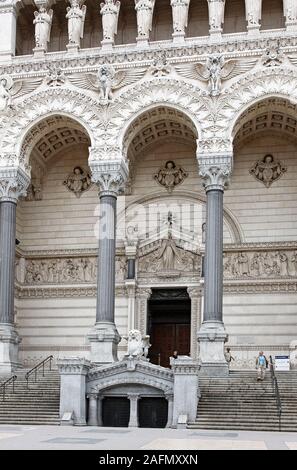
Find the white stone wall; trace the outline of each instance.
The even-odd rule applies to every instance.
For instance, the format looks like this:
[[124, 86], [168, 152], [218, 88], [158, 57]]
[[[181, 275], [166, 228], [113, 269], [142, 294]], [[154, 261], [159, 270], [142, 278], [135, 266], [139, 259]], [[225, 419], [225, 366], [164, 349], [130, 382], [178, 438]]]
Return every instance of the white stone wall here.
[[[39, 361], [52, 354], [55, 358], [69, 356], [89, 356], [89, 343], [86, 336], [95, 322], [96, 314], [96, 297], [82, 297], [62, 298], [41, 298], [21, 300], [17, 300], [16, 304], [17, 314], [16, 319], [18, 331], [22, 339], [20, 348], [21, 354], [21, 358], [25, 365], [30, 365]], [[127, 334], [127, 298], [118, 296], [116, 300], [116, 314], [115, 319], [120, 336]], [[125, 349], [125, 340], [120, 346], [120, 355]]]
[[[229, 208], [236, 217], [243, 231], [246, 242], [254, 242], [289, 241], [296, 240], [297, 234], [297, 187], [296, 183], [297, 175], [296, 146], [288, 141], [285, 137], [275, 136], [270, 132], [266, 137], [257, 136], [250, 142], [245, 143], [240, 150], [235, 152], [234, 167], [230, 187], [225, 193], [225, 206]], [[257, 180], [248, 172], [256, 161], [262, 159], [267, 154], [272, 154], [276, 160], [280, 160], [287, 168], [287, 172], [267, 189], [262, 182]]]

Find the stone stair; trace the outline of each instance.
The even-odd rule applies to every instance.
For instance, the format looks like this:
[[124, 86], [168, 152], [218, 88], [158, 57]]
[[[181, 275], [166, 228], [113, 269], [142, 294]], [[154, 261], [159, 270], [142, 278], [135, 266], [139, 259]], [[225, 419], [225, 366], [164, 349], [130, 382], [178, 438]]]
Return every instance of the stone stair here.
[[[201, 397], [198, 404], [197, 415], [195, 422], [189, 423], [188, 427], [194, 429], [206, 429], [272, 431], [279, 431], [279, 423], [278, 412], [270, 373], [267, 369], [264, 381], [256, 381], [256, 370], [248, 371], [230, 371], [229, 377], [221, 378], [214, 378], [200, 377], [199, 380]], [[297, 432], [297, 371], [276, 372], [282, 405], [281, 431], [292, 431]]]
[[[27, 384], [25, 379], [26, 369], [16, 370], [17, 379], [15, 383], [15, 393], [12, 392], [12, 385], [9, 385], [6, 392], [4, 402], [0, 392], [0, 424], [9, 424], [60, 425], [59, 414], [60, 388], [60, 378], [58, 370], [46, 370], [44, 378], [41, 371], [38, 372], [38, 379], [36, 383], [34, 381], [34, 375], [29, 378], [29, 391], [27, 388]], [[2, 376], [0, 379], [0, 384], [4, 382], [6, 378]]]

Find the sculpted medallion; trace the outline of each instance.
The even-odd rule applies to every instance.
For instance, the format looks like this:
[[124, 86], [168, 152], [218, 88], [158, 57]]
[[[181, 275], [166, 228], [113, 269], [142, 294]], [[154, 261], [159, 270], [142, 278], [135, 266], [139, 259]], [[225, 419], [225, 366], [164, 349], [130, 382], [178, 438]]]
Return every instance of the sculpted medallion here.
[[280, 178], [287, 170], [281, 162], [277, 160], [271, 154], [267, 154], [263, 159], [256, 162], [250, 170], [250, 172], [255, 178], [263, 183], [267, 188], [271, 186], [272, 183]]
[[80, 167], [79, 166], [74, 168], [72, 173], [67, 176], [63, 183], [67, 188], [67, 189], [75, 194], [78, 198], [86, 191], [91, 187], [92, 183], [90, 174], [88, 173]]
[[188, 174], [183, 168], [177, 167], [174, 161], [167, 161], [163, 167], [154, 175], [154, 179], [162, 186], [166, 188], [170, 194], [176, 186], [182, 183]]

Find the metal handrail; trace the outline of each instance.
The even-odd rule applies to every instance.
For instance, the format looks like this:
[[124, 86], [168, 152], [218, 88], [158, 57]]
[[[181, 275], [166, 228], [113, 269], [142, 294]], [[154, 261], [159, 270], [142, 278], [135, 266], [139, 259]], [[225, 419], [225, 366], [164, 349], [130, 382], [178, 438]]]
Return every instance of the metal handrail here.
[[272, 358], [272, 356], [270, 356], [270, 368], [272, 383], [274, 387], [274, 390], [276, 401], [278, 411], [279, 425], [279, 431], [281, 431], [281, 425], [282, 409], [282, 405], [279, 391], [278, 382], [276, 377], [273, 363]]
[[13, 394], [15, 390], [14, 388], [14, 384], [18, 376], [14, 375], [12, 376], [4, 382], [5, 383], [0, 384], [0, 389], [3, 388], [3, 401], [5, 401], [5, 396], [6, 388], [11, 382], [12, 384], [12, 388]]
[[37, 374], [38, 370], [42, 367], [42, 375], [44, 378], [44, 367], [47, 362], [51, 363], [50, 364], [49, 370], [51, 370], [51, 365], [53, 358], [52, 354], [51, 356], [49, 356], [41, 362], [35, 366], [29, 371], [26, 373], [25, 377], [27, 384], [27, 389], [29, 389], [29, 378], [34, 372], [35, 378], [35, 384], [37, 381]]

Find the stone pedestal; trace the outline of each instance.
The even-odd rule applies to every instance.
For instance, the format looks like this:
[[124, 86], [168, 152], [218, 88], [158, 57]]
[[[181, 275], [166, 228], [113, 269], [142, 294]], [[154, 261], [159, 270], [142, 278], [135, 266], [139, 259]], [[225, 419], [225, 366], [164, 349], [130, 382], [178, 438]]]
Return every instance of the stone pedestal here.
[[173, 411], [174, 399], [174, 395], [171, 393], [167, 394], [165, 394], [165, 397], [168, 403], [168, 417], [167, 421], [166, 428], [170, 428], [172, 427], [173, 417]]
[[176, 32], [172, 34], [173, 42], [173, 43], [177, 44], [181, 44], [185, 43], [185, 33], [183, 32]]
[[16, 369], [21, 367], [21, 364], [18, 359], [18, 347], [21, 340], [15, 328], [12, 324], [5, 324], [1, 323], [0, 326], [0, 374], [10, 374]]
[[103, 52], [108, 51], [106, 52], [110, 51], [109, 52], [113, 50], [114, 41], [112, 40], [105, 39], [101, 41], [102, 49]]
[[95, 325], [87, 336], [88, 340], [90, 341], [91, 347], [91, 362], [98, 364], [106, 364], [118, 361], [117, 351], [117, 347], [121, 339], [121, 338], [116, 328], [114, 323], [110, 322], [101, 322], [95, 324]]
[[197, 412], [199, 387], [198, 389], [198, 373], [199, 367], [198, 363], [187, 356], [180, 356], [172, 363], [172, 368], [174, 375], [174, 397], [173, 412], [172, 427], [177, 427], [180, 417], [186, 416], [186, 422], [190, 422], [195, 420]]
[[198, 340], [200, 344], [200, 351], [201, 373], [210, 376], [223, 376], [228, 375], [229, 369], [224, 354], [224, 345], [228, 338], [223, 323], [219, 322], [204, 322], [198, 334]]
[[84, 358], [62, 358], [57, 360], [57, 365], [61, 376], [60, 393], [60, 419], [66, 414], [72, 414], [74, 425], [86, 425], [86, 376], [90, 367], [90, 362]]
[[80, 48], [79, 49], [79, 45], [75, 43], [70, 43], [66, 45], [67, 52], [70, 53], [78, 53]]
[[137, 37], [136, 39], [137, 43], [137, 47], [140, 48], [148, 48], [149, 46], [149, 40], [147, 38]]

